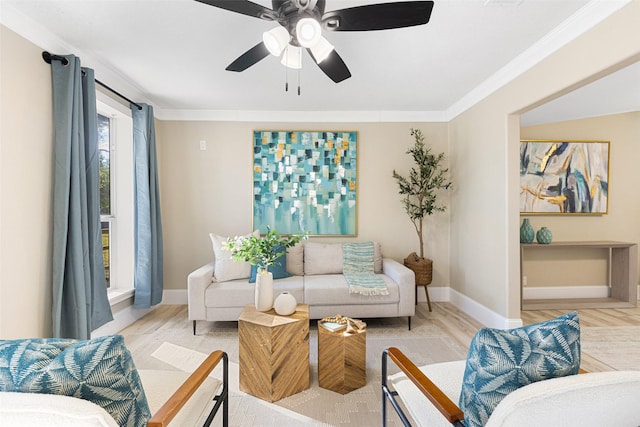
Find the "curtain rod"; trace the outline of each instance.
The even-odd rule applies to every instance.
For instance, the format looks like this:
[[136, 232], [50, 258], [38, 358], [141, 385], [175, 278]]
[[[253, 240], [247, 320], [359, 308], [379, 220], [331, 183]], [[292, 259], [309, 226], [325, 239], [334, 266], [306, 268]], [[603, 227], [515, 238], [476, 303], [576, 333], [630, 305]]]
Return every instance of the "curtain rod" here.
[[[64, 66], [68, 65], [68, 60], [63, 56], [52, 54], [47, 51], [43, 51], [42, 54], [43, 60], [50, 65], [52, 60], [56, 60], [61, 61]], [[110, 91], [121, 98], [127, 101], [131, 104], [136, 106], [140, 110], [142, 110], [142, 106], [123, 95], [97, 79], [95, 79], [95, 82], [104, 88]]]

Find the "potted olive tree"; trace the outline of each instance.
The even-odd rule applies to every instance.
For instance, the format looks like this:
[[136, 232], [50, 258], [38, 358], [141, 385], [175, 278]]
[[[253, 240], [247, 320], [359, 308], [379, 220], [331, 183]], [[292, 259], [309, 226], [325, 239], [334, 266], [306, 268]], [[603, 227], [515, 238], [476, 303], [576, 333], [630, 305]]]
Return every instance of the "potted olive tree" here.
[[410, 169], [408, 177], [403, 176], [393, 169], [393, 176], [397, 181], [404, 208], [416, 231], [419, 241], [419, 255], [413, 252], [404, 260], [404, 264], [414, 272], [416, 280], [416, 304], [417, 302], [417, 286], [424, 286], [430, 312], [431, 308], [428, 293], [426, 286], [432, 282], [432, 260], [424, 257], [424, 244], [423, 227], [425, 217], [446, 210], [446, 206], [437, 203], [437, 196], [441, 191], [449, 189], [452, 184], [448, 178], [448, 168], [443, 168], [442, 164], [445, 158], [444, 152], [436, 155], [431, 153], [431, 149], [424, 144], [424, 137], [421, 130], [411, 128], [411, 134], [415, 139], [415, 143], [406, 153], [412, 156], [415, 166]]

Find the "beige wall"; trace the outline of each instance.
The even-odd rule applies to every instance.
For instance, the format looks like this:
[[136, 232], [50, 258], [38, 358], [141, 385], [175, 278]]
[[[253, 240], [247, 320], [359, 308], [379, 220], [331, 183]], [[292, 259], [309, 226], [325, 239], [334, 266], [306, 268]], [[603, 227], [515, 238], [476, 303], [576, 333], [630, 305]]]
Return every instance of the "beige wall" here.
[[[160, 121], [157, 128], [165, 257], [165, 287], [171, 289], [185, 289], [187, 275], [196, 268], [212, 260], [212, 253], [209, 234], [234, 235], [249, 233], [252, 226], [252, 131], [276, 129], [293, 130], [358, 130], [358, 236], [354, 238], [312, 238], [319, 241], [371, 240], [381, 242], [384, 256], [400, 260], [413, 251], [418, 251], [418, 238], [402, 206], [392, 174], [394, 168], [405, 175], [412, 163], [405, 151], [415, 143], [408, 130], [413, 126], [423, 130], [426, 142], [436, 152], [448, 152], [447, 123], [343, 123], [336, 125], [312, 123], [245, 123], [182, 121]], [[449, 280], [448, 236], [449, 230], [447, 213], [433, 215], [427, 222], [425, 254], [434, 260], [434, 286], [448, 286]], [[201, 151], [198, 144], [202, 140], [207, 141], [207, 151]], [[443, 202], [447, 203], [448, 195], [444, 194]]]
[[52, 158], [53, 154], [52, 135], [51, 68], [40, 58], [41, 50], [5, 27], [0, 26], [0, 141], [0, 200], [0, 339], [51, 336], [51, 276]]
[[[158, 141], [165, 240], [165, 277], [167, 289], [185, 289], [187, 273], [212, 258], [207, 233], [238, 234], [251, 228], [250, 142], [252, 129], [354, 129], [359, 131], [359, 235], [356, 240], [380, 240], [385, 255], [398, 259], [417, 249], [417, 237], [403, 211], [391, 173], [392, 169], [407, 170], [410, 164], [405, 151], [413, 142], [407, 129], [419, 126], [436, 150], [448, 152], [454, 185], [448, 214], [434, 216], [427, 231], [427, 255], [435, 260], [434, 286], [450, 285], [457, 293], [508, 319], [519, 318], [518, 158], [520, 133], [517, 114], [640, 58], [640, 25], [640, 2], [634, 1], [623, 9], [449, 123], [347, 123], [338, 125], [310, 123], [279, 123], [158, 122]], [[0, 138], [0, 338], [50, 335], [50, 303], [52, 134], [50, 69], [40, 58], [41, 49], [0, 26]], [[612, 199], [621, 204], [621, 187], [612, 179]], [[208, 140], [209, 149], [203, 152], [198, 149], [200, 140]]]
[[501, 316], [511, 319], [519, 318], [519, 190], [519, 127], [516, 115], [607, 73], [640, 59], [640, 28], [637, 24], [640, 14], [640, 2], [632, 2], [606, 20], [553, 54], [524, 74], [450, 122], [450, 140], [453, 180], [458, 183], [458, 190], [452, 194], [451, 215], [451, 285], [453, 289]]
[[[640, 170], [636, 165], [640, 155], [640, 112], [634, 112], [580, 120], [575, 120], [544, 125], [524, 127], [520, 130], [522, 139], [604, 140], [610, 141], [609, 181], [610, 185], [608, 214], [600, 216], [522, 216], [528, 218], [536, 231], [542, 226], [546, 226], [552, 231], [554, 240], [560, 241], [613, 240], [640, 243], [640, 199], [637, 186], [640, 181]], [[603, 284], [602, 277], [607, 268], [603, 264], [604, 254], [591, 251], [578, 255], [590, 260], [587, 265], [576, 260], [570, 261], [573, 266], [569, 272], [565, 268], [555, 269], [554, 279], [557, 283], [592, 284]], [[541, 274], [541, 268], [528, 270], [525, 262], [524, 273], [529, 274], [529, 285], [544, 286], [544, 282], [535, 278]], [[537, 267], [548, 265], [544, 260], [539, 260]]]

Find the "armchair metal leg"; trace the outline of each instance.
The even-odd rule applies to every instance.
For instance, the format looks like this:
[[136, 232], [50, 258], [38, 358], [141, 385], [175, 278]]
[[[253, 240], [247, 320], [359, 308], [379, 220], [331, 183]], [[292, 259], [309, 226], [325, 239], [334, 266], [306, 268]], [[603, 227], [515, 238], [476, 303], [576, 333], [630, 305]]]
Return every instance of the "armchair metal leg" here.
[[196, 335], [196, 320], [193, 320], [193, 335]]
[[395, 398], [397, 396], [397, 392], [390, 390], [387, 385], [387, 366], [388, 350], [384, 350], [382, 354], [382, 371], [381, 375], [382, 389], [382, 406], [381, 410], [382, 414], [382, 427], [386, 427], [387, 423], [387, 415], [386, 406], [387, 400], [389, 401], [400, 418], [405, 427], [411, 427], [411, 424], [400, 407]]
[[203, 427], [209, 427], [213, 420], [213, 419], [222, 404], [223, 420], [223, 427], [228, 427], [228, 395], [229, 391], [228, 386], [229, 381], [228, 376], [228, 355], [223, 351], [223, 387], [221, 393], [215, 396], [214, 399], [215, 403], [204, 424], [203, 423]]
[[408, 329], [410, 332], [411, 328], [411, 316], [408, 316]]

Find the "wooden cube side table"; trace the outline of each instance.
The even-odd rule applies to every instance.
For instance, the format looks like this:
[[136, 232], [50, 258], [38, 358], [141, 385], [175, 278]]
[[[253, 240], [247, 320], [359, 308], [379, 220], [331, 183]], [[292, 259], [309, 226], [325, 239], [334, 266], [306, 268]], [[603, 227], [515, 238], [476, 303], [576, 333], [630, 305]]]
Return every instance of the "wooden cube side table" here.
[[366, 329], [359, 330], [352, 334], [347, 334], [343, 331], [332, 332], [321, 326], [319, 320], [318, 325], [318, 374], [320, 387], [344, 394], [366, 385]]
[[239, 336], [239, 384], [240, 390], [269, 402], [273, 402], [310, 388], [309, 353], [309, 307], [305, 304], [298, 304], [296, 312], [289, 316], [278, 316], [273, 309], [265, 313], [257, 311], [254, 305], [246, 306], [239, 318], [238, 326]]

